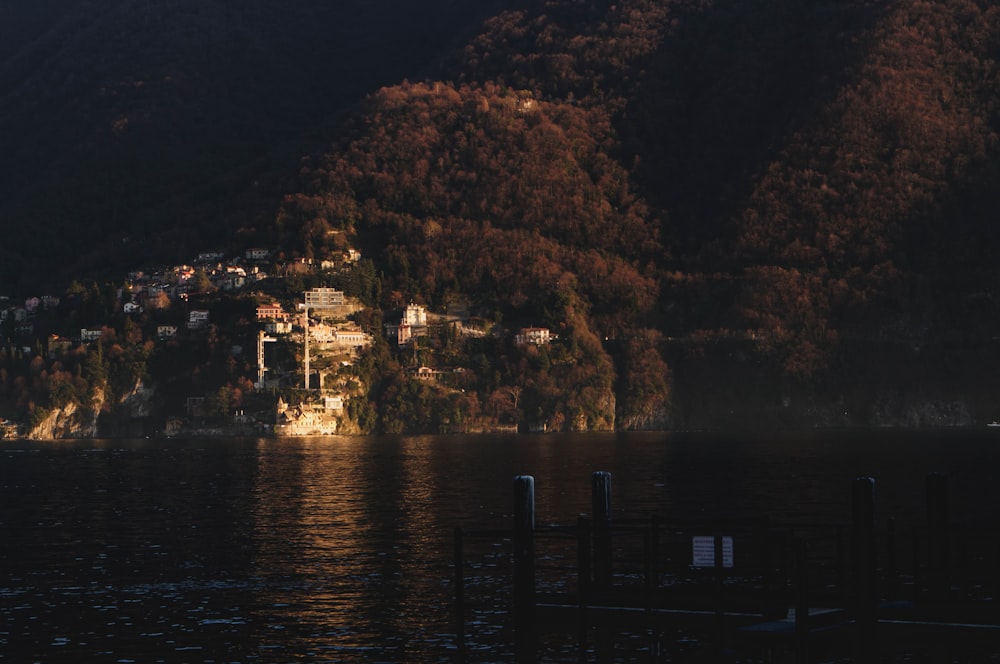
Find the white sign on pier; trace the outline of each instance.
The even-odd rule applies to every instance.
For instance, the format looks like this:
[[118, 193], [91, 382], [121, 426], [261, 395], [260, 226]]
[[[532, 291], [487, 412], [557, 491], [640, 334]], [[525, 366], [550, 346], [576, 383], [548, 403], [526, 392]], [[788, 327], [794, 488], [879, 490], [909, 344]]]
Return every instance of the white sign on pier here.
[[[692, 539], [692, 563], [694, 567], [715, 567], [715, 537], [711, 536], [694, 536]], [[722, 559], [723, 567], [729, 568], [733, 568], [733, 538], [730, 536], [722, 536]]]

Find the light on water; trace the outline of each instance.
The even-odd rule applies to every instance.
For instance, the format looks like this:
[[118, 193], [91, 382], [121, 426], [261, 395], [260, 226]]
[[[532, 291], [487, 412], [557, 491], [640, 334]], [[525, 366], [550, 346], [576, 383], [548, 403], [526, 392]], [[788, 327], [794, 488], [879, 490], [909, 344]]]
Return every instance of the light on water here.
[[[381, 437], [268, 440], [128, 440], [45, 443], [7, 442], [0, 450], [0, 563], [7, 574], [0, 588], [0, 661], [275, 662], [298, 660], [341, 662], [452, 662], [456, 648], [453, 611], [452, 528], [499, 529], [511, 526], [511, 479], [523, 473], [535, 477], [538, 523], [569, 523], [591, 510], [590, 475], [597, 470], [612, 472], [614, 518], [660, 515], [681, 518], [766, 515], [778, 519], [844, 522], [850, 518], [850, 481], [859, 475], [876, 477], [879, 516], [914, 522], [923, 518], [925, 474], [939, 470], [952, 478], [955, 519], [1000, 523], [1000, 500], [991, 474], [1000, 458], [996, 439], [980, 434], [875, 434], [870, 436], [792, 435], [746, 438], [650, 434], [561, 436]], [[489, 598], [468, 615], [468, 650], [510, 660], [508, 548], [496, 542], [472, 563], [469, 590]]]

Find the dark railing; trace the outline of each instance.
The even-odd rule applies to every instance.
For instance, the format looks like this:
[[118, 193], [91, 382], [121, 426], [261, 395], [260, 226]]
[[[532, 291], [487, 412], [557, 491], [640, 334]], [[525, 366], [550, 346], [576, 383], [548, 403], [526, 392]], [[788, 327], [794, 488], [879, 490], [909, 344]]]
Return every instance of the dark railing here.
[[677, 633], [689, 631], [698, 643], [725, 650], [785, 651], [796, 662], [811, 662], [821, 649], [849, 649], [853, 662], [878, 661], [880, 652], [930, 631], [973, 633], [964, 643], [994, 640], [1000, 653], [1000, 541], [1000, 529], [962, 527], [950, 522], [946, 479], [939, 475], [927, 477], [928, 522], [911, 530], [909, 542], [890, 518], [882, 529], [876, 528], [873, 478], [853, 480], [851, 523], [777, 523], [767, 518], [694, 520], [656, 518], [611, 521], [611, 474], [595, 473], [592, 478], [592, 513], [568, 525], [539, 525], [534, 522], [534, 478], [519, 475], [514, 482], [514, 518], [510, 530], [454, 530], [456, 642], [459, 662], [468, 659], [470, 630], [491, 630], [491, 638], [510, 638], [517, 662], [537, 662], [541, 639], [557, 632], [569, 635], [580, 661], [614, 659], [616, 634], [641, 632], [646, 636], [643, 651], [651, 662], [677, 645]]

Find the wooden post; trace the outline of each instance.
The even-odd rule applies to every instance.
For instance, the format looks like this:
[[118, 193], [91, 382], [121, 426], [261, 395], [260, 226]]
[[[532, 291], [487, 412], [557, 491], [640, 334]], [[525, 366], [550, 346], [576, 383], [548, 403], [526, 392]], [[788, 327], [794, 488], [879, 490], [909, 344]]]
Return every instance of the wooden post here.
[[853, 569], [855, 585], [855, 612], [858, 630], [858, 662], [874, 662], [878, 660], [877, 623], [877, 586], [876, 563], [875, 510], [874, 496], [875, 480], [871, 477], [859, 477], [854, 480], [852, 498], [853, 508], [852, 531]]
[[[598, 593], [610, 590], [612, 579], [611, 499], [611, 476], [609, 472], [600, 471], [592, 473], [592, 507], [593, 535], [593, 587]], [[597, 630], [596, 641], [596, 653], [598, 663], [611, 662], [613, 658], [613, 634], [606, 626]]]
[[898, 581], [897, 552], [895, 519], [891, 517], [887, 520], [886, 527], [886, 550], [887, 554], [886, 571], [886, 598], [889, 600], [895, 600]]
[[592, 473], [592, 502], [593, 542], [594, 552], [593, 561], [594, 583], [598, 588], [605, 589], [610, 588], [612, 577], [611, 501], [611, 473], [603, 471]]
[[578, 591], [581, 597], [586, 598], [590, 595], [592, 575], [591, 562], [592, 531], [591, 520], [586, 516], [580, 515], [578, 519], [577, 545], [578, 563]]
[[801, 538], [796, 538], [793, 543], [794, 600], [795, 604], [794, 633], [794, 651], [796, 664], [806, 664], [810, 661], [809, 656], [809, 609], [806, 564], [807, 564], [807, 553], [805, 540]]
[[927, 587], [929, 598], [936, 600], [946, 599], [950, 583], [949, 578], [950, 551], [951, 547], [950, 538], [949, 494], [947, 477], [939, 473], [931, 473], [926, 476], [927, 544]]
[[783, 595], [784, 588], [779, 576], [779, 555], [781, 531], [772, 528], [769, 517], [763, 517], [757, 524], [754, 537], [757, 541], [758, 555], [762, 570], [762, 581], [763, 587], [761, 613], [768, 618], [774, 618], [784, 616], [788, 610]]
[[464, 534], [461, 527], [455, 527], [454, 532], [454, 554], [456, 604], [455, 608], [456, 628], [456, 642], [459, 662], [465, 662], [465, 632], [464, 617], [465, 613], [464, 592], [464, 563], [463, 540]]
[[535, 563], [534, 546], [535, 510], [534, 477], [526, 475], [514, 477], [513, 535], [514, 553], [514, 610], [515, 648], [516, 658], [519, 663], [533, 663], [536, 659], [535, 594]]

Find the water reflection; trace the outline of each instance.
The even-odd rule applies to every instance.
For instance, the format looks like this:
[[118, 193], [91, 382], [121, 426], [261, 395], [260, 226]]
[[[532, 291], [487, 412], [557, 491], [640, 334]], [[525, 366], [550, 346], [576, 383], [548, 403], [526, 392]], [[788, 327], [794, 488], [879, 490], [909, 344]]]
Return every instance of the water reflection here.
[[265, 580], [266, 596], [259, 601], [259, 618], [276, 638], [261, 645], [273, 652], [302, 653], [364, 661], [371, 657], [389, 661], [408, 661], [408, 650], [442, 640], [448, 623], [446, 602], [426, 600], [442, 594], [441, 581], [448, 579], [448, 541], [435, 509], [435, 448], [424, 440], [408, 438], [366, 439], [323, 439], [261, 442], [258, 447], [258, 489], [255, 495], [255, 574]]

